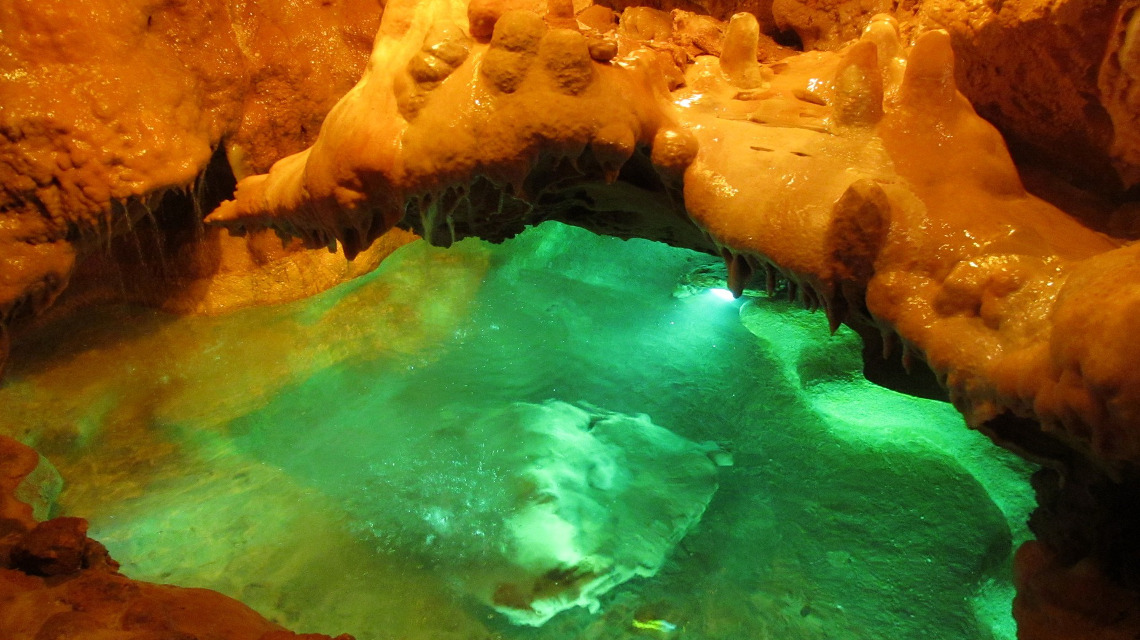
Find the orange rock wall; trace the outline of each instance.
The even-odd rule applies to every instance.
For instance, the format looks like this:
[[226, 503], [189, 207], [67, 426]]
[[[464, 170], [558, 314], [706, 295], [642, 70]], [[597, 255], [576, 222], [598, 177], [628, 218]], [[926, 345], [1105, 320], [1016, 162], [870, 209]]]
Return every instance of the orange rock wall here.
[[[243, 188], [213, 218], [234, 227], [269, 225], [315, 244], [339, 244], [355, 257], [404, 215], [410, 199], [425, 230], [438, 232], [466, 214], [467, 231], [494, 234], [505, 218], [521, 225], [544, 194], [585, 194], [582, 200], [618, 202], [606, 214], [623, 214], [654, 193], [653, 209], [669, 214], [660, 237], [725, 253], [733, 288], [740, 290], [756, 269], [790, 278], [807, 304], [822, 305], [833, 319], [869, 321], [929, 359], [975, 425], [1010, 414], [1037, 419], [1043, 436], [1118, 473], [1140, 461], [1140, 380], [1135, 373], [1136, 247], [1091, 231], [1025, 192], [999, 136], [975, 111], [1114, 198], [1140, 178], [1135, 1], [1017, 0], [1001, 3], [780, 0], [661, 2], [689, 13], [629, 12], [618, 28], [614, 14], [598, 9], [578, 23], [584, 3], [501, 0], [390, 2], [381, 25], [379, 2], [78, 2], [0, 0], [0, 362], [10, 319], [43, 311], [69, 282], [76, 262], [99, 250], [85, 279], [95, 292], [123, 258], [107, 241], [118, 234], [133, 237], [167, 191], [191, 186], [220, 145]], [[110, 628], [126, 637], [154, 622], [164, 634], [182, 630], [176, 607], [229, 607], [240, 629], [232, 637], [265, 638], [272, 630], [234, 604], [126, 582], [75, 521], [35, 526], [21, 505], [0, 499], [4, 540], [0, 600], [13, 607], [12, 637]], [[264, 230], [239, 240], [194, 227], [199, 235], [177, 245], [173, 270], [136, 298], [182, 311], [209, 312], [308, 293], [362, 271], [339, 256], [304, 254]], [[1077, 612], [1073, 629], [1095, 629], [1118, 601], [1133, 606], [1084, 565], [1072, 566], [1029, 546], [1020, 559], [1024, 638], [1046, 638], [1066, 626], [1050, 622]], [[20, 477], [28, 456], [0, 456], [0, 483]], [[1073, 584], [1113, 606], [1085, 608], [1065, 591]], [[605, 223], [624, 234], [645, 233], [647, 217]], [[63, 574], [37, 575], [56, 556], [72, 558]], [[151, 604], [124, 612], [119, 594], [137, 595]], [[882, 10], [893, 12], [854, 46], [849, 46]], [[796, 39], [812, 52], [780, 62]], [[698, 13], [727, 19], [740, 9], [755, 13], [724, 24]], [[174, 281], [186, 291], [180, 296], [161, 292]]]
[[[382, 7], [377, 0], [348, 0], [321, 3], [224, 1], [79, 3], [3, 0], [0, 4], [0, 162], [0, 365], [5, 358], [9, 322], [43, 312], [66, 287], [78, 261], [109, 246], [112, 236], [130, 234], [163, 203], [164, 192], [189, 190], [223, 142], [236, 173], [267, 170], [276, 159], [311, 144], [328, 110], [354, 83], [365, 66]], [[192, 268], [155, 279], [155, 268], [141, 272], [154, 286], [204, 288], [214, 273], [200, 270], [211, 258], [191, 258]], [[249, 242], [212, 231], [212, 241], [226, 256], [257, 251]], [[361, 271], [323, 259], [303, 259], [310, 267], [325, 266], [332, 284]], [[246, 304], [239, 293], [214, 307]], [[219, 268], [235, 270], [250, 259], [236, 259]], [[300, 255], [301, 248], [282, 245], [274, 251]], [[165, 261], [165, 256], [150, 255], [153, 265]], [[174, 307], [193, 308], [196, 302], [179, 302]], [[304, 294], [282, 292], [284, 299]]]

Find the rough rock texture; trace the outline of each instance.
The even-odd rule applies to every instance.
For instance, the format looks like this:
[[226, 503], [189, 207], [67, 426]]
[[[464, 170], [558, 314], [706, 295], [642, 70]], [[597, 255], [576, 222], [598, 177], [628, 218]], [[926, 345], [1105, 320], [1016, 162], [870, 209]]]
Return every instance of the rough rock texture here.
[[[977, 113], [1116, 198], [1137, 179], [1135, 3], [1067, 0], [969, 4], [942, 0], [886, 6], [876, 2], [662, 3], [615, 12], [578, 3], [519, 0], [389, 2], [370, 53], [366, 52], [377, 4], [119, 3], [113, 7], [6, 0], [0, 11], [0, 363], [11, 318], [41, 311], [60, 294], [78, 259], [123, 233], [139, 245], [148, 236], [132, 231], [169, 190], [192, 184], [221, 143], [239, 183], [235, 198], [214, 210], [209, 221], [254, 234], [241, 241], [164, 217], [155, 244], [166, 247], [177, 224], [171, 270], [155, 289], [183, 277], [185, 296], [148, 293], [148, 284], [125, 296], [184, 311], [210, 311], [309, 292], [360, 271], [332, 258], [294, 258], [299, 245], [277, 246], [264, 227], [355, 258], [399, 223], [442, 245], [471, 234], [498, 241], [541, 219], [558, 219], [619, 236], [641, 236], [724, 255], [737, 293], [755, 276], [788, 279], [804, 304], [824, 307], [831, 321], [862, 325], [929, 363], [966, 417], [1001, 443], [1072, 475], [1077, 465], [1101, 481], [1132, 486], [1140, 456], [1140, 348], [1129, 321], [1140, 306], [1140, 249], [1027, 193], [999, 132]], [[1050, 610], [1047, 582], [1086, 554], [1101, 568], [1112, 556], [1090, 541], [1058, 550], [1083, 512], [1105, 512], [1099, 502], [1061, 501], [1037, 523], [1059, 560], [1026, 561], [1023, 621]], [[90, 263], [88, 295], [95, 297], [132, 247], [121, 243]], [[1136, 208], [1123, 205], [1098, 228], [1136, 232]], [[139, 248], [140, 262], [125, 272], [142, 275], [168, 256]], [[331, 272], [289, 291], [302, 263]], [[815, 49], [792, 57], [778, 42]]]
[[[247, 241], [216, 230], [201, 230], [203, 253], [178, 238], [132, 238], [156, 216], [163, 217], [162, 234], [188, 226], [200, 229], [201, 210], [187, 204], [214, 206], [199, 178], [225, 137], [227, 153], [237, 172], [266, 171], [272, 162], [311, 143], [328, 109], [352, 84], [365, 65], [382, 6], [376, 1], [350, 0], [318, 4], [205, 0], [181, 3], [128, 2], [108, 4], [12, 1], [0, 2], [0, 170], [0, 367], [5, 359], [10, 322], [43, 312], [67, 285], [77, 261], [106, 250], [114, 236], [125, 236], [145, 268], [125, 273], [95, 264], [89, 269], [106, 281], [129, 280], [132, 286], [165, 291], [162, 300], [178, 310], [222, 309], [307, 295], [363, 271], [384, 255], [351, 267], [340, 257], [309, 255], [299, 246], [280, 243], [265, 256], [274, 235], [266, 231]], [[302, 269], [323, 272], [293, 291], [291, 281], [271, 274]], [[275, 281], [250, 298], [233, 285], [212, 283], [215, 278], [224, 281]], [[146, 300], [156, 297], [126, 291], [127, 299]], [[102, 300], [127, 286], [106, 286]], [[165, 244], [177, 244], [171, 261], [163, 253]]]
[[[342, 253], [308, 249], [297, 239], [283, 240], [271, 231], [256, 231], [237, 237], [222, 229], [204, 229], [189, 238], [145, 233], [139, 238], [125, 237], [114, 239], [112, 252], [92, 254], [78, 267], [71, 284], [57, 302], [61, 312], [86, 304], [109, 301], [126, 301], [180, 314], [219, 314], [245, 307], [282, 303], [311, 296], [371, 271], [394, 250], [418, 237], [403, 229], [393, 229], [350, 262]], [[140, 258], [138, 244], [169, 247], [163, 257], [145, 254]], [[57, 310], [53, 307], [46, 315], [55, 317]]]
[[1045, 157], [1060, 171], [1099, 188], [1117, 189], [1135, 184], [1140, 176], [1137, 148], [1138, 128], [1129, 106], [1131, 81], [1127, 33], [1135, 5], [1108, 0], [1018, 0], [996, 3], [981, 3], [935, 0], [884, 6], [874, 2], [818, 2], [802, 0], [775, 0], [775, 22], [798, 33], [806, 48], [833, 49], [844, 44], [879, 11], [893, 11], [908, 38], [927, 28], [947, 29], [957, 59], [956, 74], [959, 88], [979, 112], [1007, 135]]
[[[524, 199], [540, 199], [565, 178], [562, 163], [575, 163], [588, 147], [592, 156], [583, 163], [592, 183], [610, 181], [635, 153], [652, 146], [669, 156], [656, 164], [673, 163], [676, 180], [694, 149], [685, 136], [670, 128], [659, 105], [668, 90], [666, 72], [677, 72], [671, 55], [643, 49], [624, 66], [597, 64], [591, 57], [590, 38], [576, 30], [551, 28], [536, 13], [508, 11], [495, 24], [494, 34], [485, 45], [465, 34], [466, 7], [437, 2], [408, 7], [395, 3], [388, 5], [368, 75], [331, 114], [313, 148], [280, 161], [269, 174], [242, 180], [236, 201], [224, 204], [212, 217], [238, 227], [270, 223], [320, 246], [340, 242], [351, 256], [403, 218], [406, 200], [422, 211], [424, 233], [432, 233], [438, 224], [452, 234], [469, 235], [469, 230], [448, 228], [445, 221], [458, 209], [475, 212], [493, 206], [496, 219], [483, 237], [504, 237], [522, 229], [528, 208]], [[625, 197], [614, 209], [647, 208], [634, 197]], [[660, 180], [645, 162], [646, 180]], [[632, 220], [628, 227], [639, 230], [646, 225]], [[462, 218], [476, 224], [477, 214]]]
[[[487, 37], [464, 33], [466, 16], [452, 3], [417, 5], [414, 19], [393, 3], [381, 27], [369, 73], [334, 111], [314, 146], [239, 184], [235, 201], [224, 203], [208, 220], [229, 226], [270, 225], [319, 245], [339, 242], [354, 252], [401, 220], [443, 245], [466, 234], [500, 239], [529, 222], [554, 217], [620, 236], [632, 233], [723, 254], [737, 293], [759, 272], [788, 279], [806, 305], [824, 307], [832, 321], [872, 325], [928, 362], [970, 423], [1036, 460], [1066, 468], [1075, 461], [1115, 480], [1131, 476], [1140, 458], [1140, 388], [1128, 322], [1139, 299], [1136, 248], [1084, 226], [1055, 207], [1027, 193], [1000, 135], [957, 90], [952, 36], [944, 31], [924, 31], [908, 50], [892, 17], [873, 18], [858, 42], [833, 53], [812, 52], [760, 66], [760, 21], [744, 13], [723, 26], [719, 58], [676, 55], [686, 44], [659, 12], [627, 8], [617, 29], [598, 13], [585, 30], [550, 28], [538, 13], [503, 12]], [[633, 192], [643, 203], [657, 193], [656, 215], [631, 205], [632, 222], [607, 204]], [[616, 55], [591, 55], [593, 38], [616, 41]], [[1045, 515], [1037, 519], [1041, 531], [1081, 510]], [[1087, 546], [1079, 550], [1103, 564], [1110, 558]], [[1027, 427], [1013, 431], [1001, 427], [1012, 419]], [[622, 96], [600, 109], [600, 95]]]
[[639, 3], [661, 9], [696, 10], [726, 20], [738, 11], [756, 15], [763, 33], [785, 43], [794, 43], [807, 50], [838, 50], [857, 38], [876, 13], [890, 13], [898, 20], [906, 41], [924, 30], [939, 28], [949, 31], [958, 63], [956, 70], [959, 88], [981, 114], [1034, 153], [1047, 157], [1056, 170], [1100, 188], [1119, 189], [1140, 181], [1140, 131], [1135, 120], [1135, 105], [1129, 32], [1137, 3], [1114, 0], [1016, 0], [990, 3], [941, 0], [886, 2], [878, 0], [746, 0], [738, 3], [721, 0], [660, 0], [642, 3], [615, 0], [605, 3], [619, 9]]
[[[548, 27], [538, 15], [520, 11], [503, 13], [486, 44], [463, 34], [466, 15], [452, 4], [417, 5], [414, 21], [390, 4], [367, 76], [335, 109], [314, 146], [275, 165], [271, 173], [241, 181], [235, 201], [224, 203], [208, 220], [232, 226], [271, 225], [320, 245], [339, 241], [351, 255], [409, 214], [429, 238], [502, 237], [539, 218], [558, 217], [620, 235], [629, 232], [725, 254], [737, 291], [757, 268], [776, 269], [799, 285], [807, 302], [824, 306], [834, 321], [868, 321], [925, 356], [971, 424], [981, 425], [1005, 413], [1036, 419], [1052, 437], [1112, 469], [1140, 461], [1140, 435], [1131, 430], [1140, 402], [1140, 385], [1132, 380], [1130, 351], [1118, 343], [1102, 348], [1101, 336], [1121, 336], [1135, 287], [1119, 275], [1133, 263], [1133, 250], [1082, 225], [1025, 192], [1001, 138], [955, 89], [951, 39], [943, 32], [927, 32], [908, 55], [890, 18], [874, 21], [860, 42], [838, 53], [809, 53], [763, 68], [757, 62], [759, 24], [745, 13], [727, 25], [721, 58], [701, 58], [688, 68], [684, 87], [668, 93], [677, 62], [644, 28], [600, 35]], [[630, 182], [667, 204], [629, 224], [613, 215], [586, 216], [631, 187]], [[589, 38], [616, 38], [620, 63], [590, 59]], [[1114, 300], [1089, 313], [1085, 300]], [[567, 208], [579, 192], [580, 209]], [[425, 77], [419, 65], [438, 69]]]
[[[17, 487], [28, 479], [38, 464], [39, 454], [7, 436], [0, 436], [0, 612], [0, 636], [8, 640], [42, 640], [46, 638], [97, 638], [101, 640], [142, 640], [165, 637], [192, 640], [332, 640], [321, 634], [295, 634], [269, 622], [241, 603], [205, 589], [189, 589], [134, 581], [117, 573], [118, 563], [111, 559], [102, 545], [86, 536], [87, 522], [79, 518], [57, 518], [38, 523], [32, 518], [32, 506], [17, 499]], [[336, 640], [351, 640], [351, 636], [341, 635]]]
[[[1098, 88], [1098, 75], [1111, 35], [1116, 2], [1096, 0], [1063, 0], [1047, 2], [1024, 0], [994, 4], [981, 3], [971, 4], [940, 0], [922, 5], [918, 20], [949, 31], [958, 61], [958, 84], [980, 113], [1005, 132], [1053, 157], [1055, 163], [1089, 179], [1109, 184], [1113, 168], [1107, 161], [1110, 148], [1136, 134], [1114, 126], [1106, 110], [1111, 94]], [[1117, 166], [1126, 185], [1133, 183], [1135, 170], [1122, 155]]]
[[102, 5], [12, 0], [0, 7], [0, 63], [3, 69], [0, 97], [5, 109], [0, 114], [0, 247], [0, 325], [18, 313], [42, 311], [65, 286], [77, 256], [111, 234], [113, 225], [139, 218], [162, 190], [189, 184], [207, 162], [215, 145], [240, 114], [239, 101], [244, 82], [242, 58], [233, 31], [215, 27], [228, 22], [226, 5], [218, 1], [161, 4], [133, 2]]
[[0, 521], [5, 528], [4, 536], [13, 531], [26, 531], [35, 526], [32, 505], [17, 498], [17, 494], [21, 485], [29, 475], [33, 473], [39, 461], [39, 455], [34, 450], [6, 437], [0, 437]]
[[378, 25], [383, 3], [376, 0], [342, 0], [338, 2], [262, 2], [247, 0], [235, 0], [230, 3], [235, 36], [247, 60], [249, 85], [242, 106], [240, 127], [224, 143], [234, 174], [240, 176], [264, 172], [277, 160], [312, 144], [325, 116], [339, 98], [351, 88], [364, 69]]
[[[67, 284], [74, 264], [114, 235], [126, 233], [163, 200], [163, 190], [189, 185], [204, 169], [211, 150], [222, 144], [237, 176], [266, 171], [275, 160], [311, 144], [327, 110], [363, 70], [381, 9], [373, 0], [348, 0], [333, 3], [201, 2], [175, 5], [127, 4], [111, 10], [54, 3], [8, 2], [0, 38], [7, 70], [0, 88], [7, 97], [0, 151], [3, 191], [0, 214], [5, 218], [0, 286], [0, 345], [5, 344], [9, 319], [42, 311]], [[701, 1], [646, 3], [664, 9], [679, 7], [689, 11], [645, 17], [656, 50], [669, 49], [680, 60], [701, 53], [719, 54], [720, 28], [693, 11], [724, 19], [741, 10], [758, 16], [762, 60], [787, 55], [764, 34], [809, 48], [837, 49], [858, 35], [877, 11], [893, 10], [907, 38], [928, 26], [948, 29], [958, 58], [957, 76], [965, 95], [1003, 131], [1053, 155], [1054, 164], [1103, 182], [1112, 163], [1126, 185], [1134, 181], [1137, 132], [1132, 120], [1128, 34], [1133, 5], [1083, 0], [970, 5], [940, 0], [887, 7], [875, 2]], [[155, 269], [146, 270], [154, 289], [189, 287], [188, 299], [172, 306], [190, 310], [212, 274], [201, 266], [216, 261], [217, 251], [209, 251], [185, 271], [154, 279]], [[228, 246], [222, 253], [249, 255], [219, 269], [228, 272], [240, 262], [255, 262], [269, 239], [235, 240], [209, 231], [209, 244]], [[545, 3], [475, 3], [474, 10], [493, 18], [509, 7], [545, 11]], [[329, 265], [328, 283], [360, 270], [329, 259], [297, 258], [308, 266]], [[572, 9], [597, 30], [600, 13], [579, 0]], [[437, 82], [425, 68], [416, 84]], [[1127, 228], [1137, 216], [1130, 209], [1122, 214]], [[637, 9], [622, 21], [623, 34], [634, 20]], [[245, 304], [239, 299], [217, 304], [218, 309]], [[576, 25], [562, 16], [560, 27]]]
[[1107, 46], [1097, 79], [1101, 98], [1100, 102], [1111, 120], [1114, 134], [1112, 141], [1111, 155], [1116, 163], [1117, 169], [1126, 184], [1133, 185], [1140, 182], [1140, 107], [1140, 90], [1137, 86], [1138, 63], [1137, 38], [1137, 3], [1130, 0], [1120, 3], [1109, 26]]

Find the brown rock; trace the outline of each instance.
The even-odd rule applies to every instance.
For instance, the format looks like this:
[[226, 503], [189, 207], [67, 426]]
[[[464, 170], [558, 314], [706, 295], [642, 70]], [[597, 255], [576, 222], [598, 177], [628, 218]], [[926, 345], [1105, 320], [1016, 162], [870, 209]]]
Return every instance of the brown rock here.
[[317, 3], [252, 2], [243, 4], [244, 11], [233, 11], [233, 31], [246, 58], [248, 83], [241, 106], [241, 120], [236, 132], [227, 138], [226, 146], [237, 177], [267, 171], [272, 163], [313, 143], [325, 116], [338, 99], [352, 87], [363, 70], [378, 26], [383, 4], [378, 0], [331, 0]]
[[136, 582], [117, 574], [86, 570], [67, 580], [35, 578], [15, 571], [0, 569], [0, 602], [4, 602], [4, 615], [0, 617], [0, 636], [8, 640], [62, 640], [66, 638], [90, 638], [100, 640], [179, 640], [197, 638], [224, 638], [228, 640], [257, 640], [295, 637], [236, 601], [205, 589], [190, 589]]
[[1111, 120], [1113, 129], [1113, 139], [1110, 151], [1119, 173], [1127, 186], [1140, 183], [1140, 51], [1135, 36], [1139, 23], [1137, 16], [1137, 2], [1131, 0], [1121, 3], [1112, 22], [1106, 53], [1100, 68], [1098, 83], [1102, 104]]
[[960, 89], [980, 113], [1007, 134], [1013, 136], [1052, 158], [1058, 164], [1103, 184], [1112, 173], [1107, 154], [1113, 140], [1113, 126], [1100, 95], [1096, 80], [1105, 54], [1114, 15], [1113, 3], [1067, 0], [1048, 2], [1041, 0], [1013, 0], [997, 4], [989, 3], [964, 4], [946, 0], [923, 4], [919, 18], [950, 33], [958, 63], [956, 75]]
[[577, 16], [577, 20], [588, 27], [602, 33], [612, 31], [617, 25], [617, 15], [611, 8], [598, 4], [594, 4], [582, 10]]
[[673, 20], [671, 15], [667, 12], [647, 7], [628, 7], [621, 15], [619, 26], [619, 33], [626, 37], [638, 40], [667, 42], [673, 34]]
[[19, 1], [8, 3], [0, 16], [0, 72], [6, 77], [0, 88], [0, 224], [0, 322], [42, 310], [65, 286], [77, 255], [143, 209], [124, 206], [128, 200], [145, 201], [155, 192], [190, 183], [206, 163], [219, 140], [237, 124], [245, 78], [245, 64], [232, 29], [216, 27], [229, 24], [227, 6], [220, 0], [157, 4], [140, 0], [115, 4]]
[[595, 60], [601, 62], [607, 62], [613, 59], [618, 53], [618, 48], [615, 41], [603, 39], [591, 39], [588, 44], [588, 49], [590, 57]]
[[126, 233], [159, 205], [164, 190], [189, 186], [204, 168], [223, 135], [227, 136], [227, 155], [238, 175], [266, 170], [277, 159], [311, 144], [330, 106], [352, 86], [366, 62], [382, 6], [375, 0], [340, 0], [318, 3], [253, 3], [231, 13], [223, 0], [170, 3], [131, 2], [114, 4], [113, 11], [94, 3], [30, 2], [20, 0], [0, 12], [0, 50], [3, 54], [0, 134], [0, 371], [6, 358], [9, 323], [45, 311], [68, 284], [75, 265], [96, 247], [105, 247], [110, 236]]
[[16, 499], [17, 489], [27, 476], [34, 471], [39, 462], [39, 456], [34, 450], [7, 436], [0, 435], [0, 519], [15, 523], [10, 527], [17, 527], [23, 530], [29, 530], [35, 526], [32, 506]]
[[472, 37], [483, 40], [491, 37], [500, 18], [507, 13], [513, 11], [526, 11], [538, 16], [546, 14], [547, 5], [544, 0], [472, 0], [468, 5], [467, 13], [469, 24], [469, 30]]
[[691, 133], [682, 130], [663, 128], [656, 135], [653, 142], [651, 158], [654, 164], [663, 174], [678, 180], [696, 157], [699, 147], [697, 140]]
[[548, 76], [559, 91], [569, 95], [575, 95], [585, 90], [592, 83], [594, 76], [593, 63], [586, 38], [579, 32], [566, 29], [552, 29], [541, 41], [538, 56]]
[[773, 0], [771, 7], [774, 25], [779, 31], [795, 31], [804, 49], [835, 50], [858, 38], [873, 15], [891, 11], [895, 5], [887, 0]]
[[523, 10], [508, 12], [497, 22], [491, 42], [491, 47], [517, 53], [537, 53], [540, 42], [548, 29], [545, 23], [535, 13]]
[[1030, 541], [1021, 546], [1014, 559], [1015, 581], [1018, 591], [1014, 601], [1013, 614], [1018, 624], [1018, 640], [1133, 640], [1140, 635], [1140, 595], [1112, 583], [1092, 561], [1084, 560], [1071, 564], [1062, 563], [1044, 543]]
[[25, 535], [12, 551], [11, 556], [12, 567], [31, 575], [48, 577], [74, 574], [87, 566], [88, 540], [86, 534], [88, 526], [86, 521], [80, 518], [62, 517], [40, 523]]

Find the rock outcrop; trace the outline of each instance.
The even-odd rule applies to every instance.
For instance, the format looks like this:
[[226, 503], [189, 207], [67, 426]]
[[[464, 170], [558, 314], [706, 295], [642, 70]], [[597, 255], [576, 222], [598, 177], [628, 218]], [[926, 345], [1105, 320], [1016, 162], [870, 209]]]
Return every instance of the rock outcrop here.
[[[41, 458], [35, 451], [5, 436], [0, 436], [0, 611], [0, 636], [14, 640], [37, 638], [105, 638], [109, 640], [142, 640], [146, 638], [224, 638], [228, 640], [333, 640], [328, 636], [317, 634], [295, 634], [269, 622], [243, 604], [212, 591], [134, 581], [118, 573], [118, 566], [101, 544], [87, 537], [87, 524], [82, 518], [60, 517], [36, 523], [31, 505], [18, 499], [21, 486], [31, 480]], [[335, 640], [351, 640], [351, 636], [341, 635]]]
[[[211, 207], [232, 188], [232, 175], [266, 170], [275, 159], [311, 144], [326, 113], [364, 68], [381, 11], [381, 3], [362, 0], [326, 3], [313, 7], [281, 3], [242, 3], [240, 8], [218, 0], [203, 0], [186, 3], [117, 3], [5, 2], [0, 9], [0, 102], [5, 106], [0, 116], [0, 367], [6, 357], [9, 325], [47, 310], [68, 285], [77, 265], [92, 255], [103, 258], [90, 266], [87, 280], [100, 279], [102, 286], [85, 285], [81, 300], [128, 297], [182, 311], [215, 311], [309, 295], [367, 269], [282, 243], [269, 231], [244, 239], [201, 227], [201, 207]], [[303, 269], [316, 274], [296, 289], [280, 274]], [[113, 254], [112, 263], [143, 262], [138, 268], [118, 269], [105, 258]], [[241, 290], [250, 282], [262, 293], [251, 297]], [[221, 159], [213, 176], [206, 172], [212, 157]], [[115, 237], [126, 237], [122, 251], [113, 248]], [[220, 281], [241, 282], [242, 286], [216, 285]], [[377, 250], [372, 266], [385, 254]]]

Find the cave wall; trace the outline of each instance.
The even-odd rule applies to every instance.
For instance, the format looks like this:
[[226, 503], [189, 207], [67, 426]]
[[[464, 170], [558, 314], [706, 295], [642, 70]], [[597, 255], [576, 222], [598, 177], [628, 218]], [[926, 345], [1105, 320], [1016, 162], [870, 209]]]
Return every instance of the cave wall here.
[[[1127, 321], [1136, 305], [1133, 186], [1140, 157], [1132, 81], [1134, 3], [1081, 0], [976, 4], [851, 2], [660, 3], [618, 16], [573, 3], [483, 2], [376, 3], [140, 2], [104, 6], [6, 0], [0, 6], [0, 341], [0, 363], [6, 357], [10, 328], [45, 313], [75, 279], [61, 314], [104, 299], [130, 299], [181, 312], [208, 313], [306, 296], [366, 271], [412, 235], [394, 229], [397, 222], [443, 244], [468, 234], [500, 240], [541, 219], [561, 219], [623, 237], [642, 236], [724, 254], [737, 293], [754, 277], [790, 280], [804, 303], [900, 342], [904, 357], [926, 359], [971, 422], [1015, 450], [1074, 474], [1068, 462], [1096, 470], [1087, 486], [1130, 481], [1140, 457], [1140, 383], [1130, 371], [1137, 346]], [[799, 139], [772, 138], [753, 151], [816, 158], [801, 174], [819, 188], [800, 196], [782, 176], [756, 179], [756, 191], [726, 204], [713, 177], [747, 185], [733, 150], [697, 132], [715, 130], [730, 140], [753, 125], [798, 131]], [[1019, 163], [1037, 165], [1092, 192], [1093, 211], [1076, 219], [1026, 194], [1001, 137], [978, 114], [1014, 143]], [[945, 247], [917, 237], [932, 221], [954, 239], [949, 253], [930, 263], [906, 254], [937, 255]], [[789, 218], [772, 192], [832, 221], [827, 228]], [[714, 102], [700, 118], [670, 102], [670, 92]], [[1024, 556], [1070, 569], [1075, 554]], [[471, 107], [470, 87], [478, 87], [497, 109]], [[840, 183], [851, 166], [865, 172], [861, 181]], [[1006, 419], [1028, 420], [1028, 428], [1004, 429]], [[768, 166], [786, 170], [799, 160], [783, 158]], [[749, 227], [757, 210], [773, 216]]]

